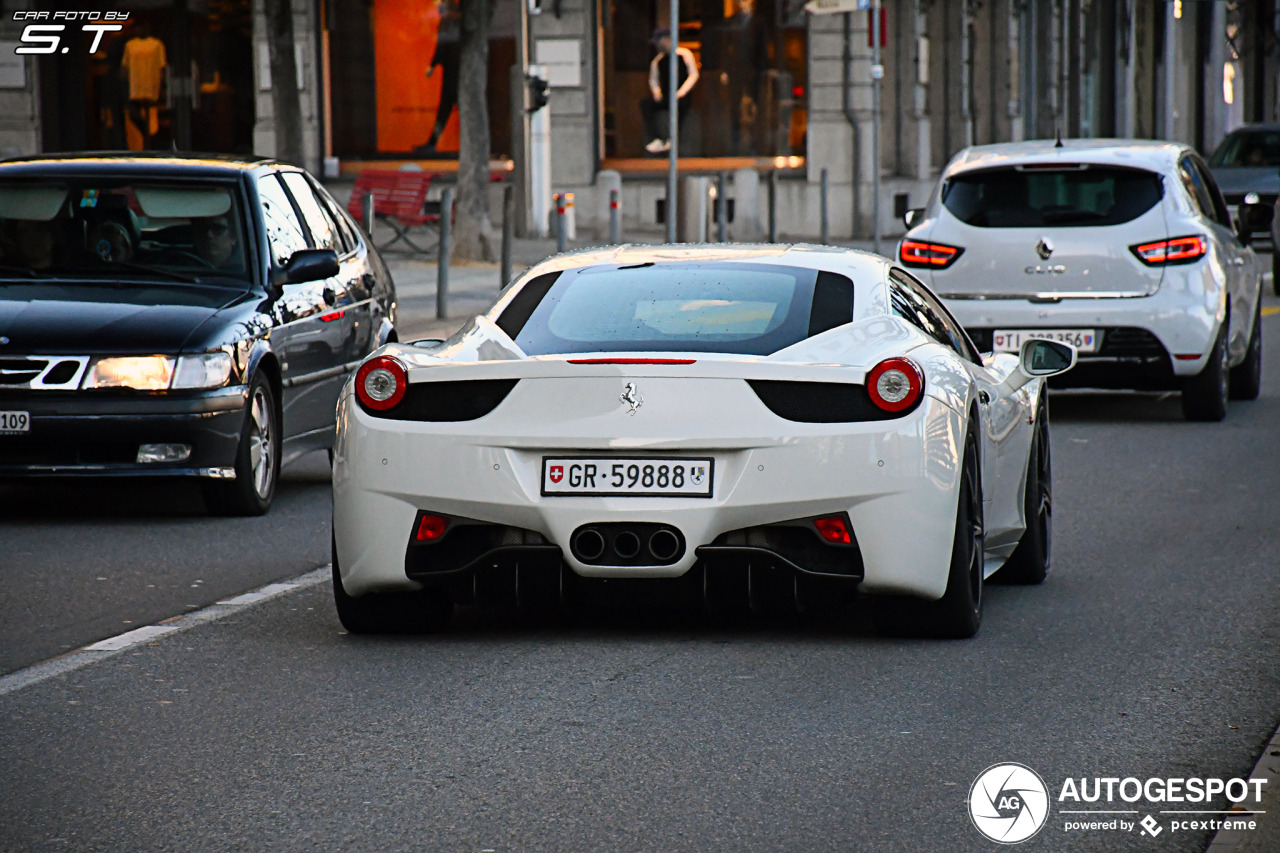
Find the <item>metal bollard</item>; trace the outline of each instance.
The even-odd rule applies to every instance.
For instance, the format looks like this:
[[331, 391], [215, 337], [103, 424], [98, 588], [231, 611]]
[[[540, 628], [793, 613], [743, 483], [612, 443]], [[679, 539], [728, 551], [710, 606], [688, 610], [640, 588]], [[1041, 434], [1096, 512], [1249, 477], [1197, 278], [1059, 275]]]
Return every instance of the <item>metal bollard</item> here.
[[361, 199], [361, 205], [363, 225], [367, 236], [372, 241], [373, 237], [374, 215], [374, 199], [372, 193], [366, 192]]
[[611, 245], [618, 245], [621, 241], [620, 230], [620, 191], [616, 188], [610, 188], [609, 216], [609, 241]]
[[448, 279], [451, 256], [451, 238], [453, 206], [453, 189], [448, 187], [442, 191], [440, 214], [440, 235], [437, 268], [438, 273], [436, 298], [437, 308], [437, 319], [447, 319], [448, 287]]
[[554, 195], [555, 208], [556, 238], [557, 252], [563, 252], [566, 250], [567, 240], [565, 224], [565, 196], [561, 192]]
[[499, 289], [503, 288], [511, 281], [512, 273], [512, 246], [514, 238], [515, 203], [514, 198], [514, 185], [506, 182], [503, 186], [502, 201], [502, 233], [500, 278]]
[[777, 170], [771, 170], [768, 175], [768, 242], [773, 243], [778, 242], [777, 215]]
[[726, 193], [727, 177], [727, 172], [719, 171], [717, 179], [716, 210], [717, 234], [717, 241], [721, 243], [727, 242], [727, 197]]
[[828, 174], [828, 169], [824, 167], [821, 171], [820, 184], [820, 244], [825, 245], [830, 244], [828, 208], [829, 187]]

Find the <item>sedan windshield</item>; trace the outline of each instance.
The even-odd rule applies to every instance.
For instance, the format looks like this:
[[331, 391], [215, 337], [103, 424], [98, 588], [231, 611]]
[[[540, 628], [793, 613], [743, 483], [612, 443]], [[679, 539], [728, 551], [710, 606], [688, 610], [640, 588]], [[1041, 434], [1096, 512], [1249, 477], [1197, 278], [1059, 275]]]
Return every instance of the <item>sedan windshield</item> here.
[[147, 278], [175, 281], [208, 281], [242, 285], [248, 281], [242, 211], [232, 184], [95, 178], [60, 179], [0, 182], [0, 278], [76, 277], [113, 280]]
[[792, 266], [732, 263], [647, 264], [622, 267], [597, 266], [544, 275], [527, 283], [499, 316], [498, 323], [528, 355], [606, 351], [713, 352], [766, 355], [852, 320], [853, 282], [843, 275]]
[[1225, 139], [1211, 157], [1209, 163], [1213, 167], [1280, 167], [1280, 129], [1269, 131], [1244, 131], [1231, 134]]

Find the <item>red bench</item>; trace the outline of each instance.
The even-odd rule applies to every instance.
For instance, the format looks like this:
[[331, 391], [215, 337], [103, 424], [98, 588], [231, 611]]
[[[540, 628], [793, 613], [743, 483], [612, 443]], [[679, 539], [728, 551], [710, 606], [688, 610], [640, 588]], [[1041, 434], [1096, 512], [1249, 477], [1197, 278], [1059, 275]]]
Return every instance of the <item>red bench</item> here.
[[372, 194], [375, 219], [387, 223], [395, 232], [395, 236], [378, 248], [382, 251], [403, 240], [413, 251], [428, 252], [435, 247], [421, 248], [410, 239], [409, 232], [412, 228], [424, 226], [434, 232], [438, 244], [439, 204], [435, 204], [432, 211], [425, 200], [431, 183], [439, 175], [418, 171], [380, 170], [369, 169], [359, 173], [347, 206], [348, 212], [358, 221], [363, 222], [362, 199], [367, 194]]

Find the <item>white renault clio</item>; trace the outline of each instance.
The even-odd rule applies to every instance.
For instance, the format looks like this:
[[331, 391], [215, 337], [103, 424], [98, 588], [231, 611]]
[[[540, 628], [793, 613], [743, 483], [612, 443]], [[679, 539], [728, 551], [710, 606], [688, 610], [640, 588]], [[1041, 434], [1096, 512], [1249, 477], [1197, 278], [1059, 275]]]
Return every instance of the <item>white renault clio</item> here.
[[1206, 165], [1191, 148], [1177, 143], [1127, 140], [1042, 140], [965, 148], [948, 164], [926, 208], [909, 211], [905, 219], [909, 230], [897, 248], [900, 262], [916, 271], [946, 303], [982, 352], [1015, 352], [1026, 337], [1044, 337], [1073, 344], [1080, 354], [1077, 368], [1056, 384], [1082, 387], [1181, 390], [1184, 415], [1192, 420], [1222, 420], [1229, 399], [1254, 399], [1259, 393], [1261, 362], [1261, 265], [1248, 244], [1250, 233], [1269, 227], [1271, 206], [1241, 204], [1238, 230]]

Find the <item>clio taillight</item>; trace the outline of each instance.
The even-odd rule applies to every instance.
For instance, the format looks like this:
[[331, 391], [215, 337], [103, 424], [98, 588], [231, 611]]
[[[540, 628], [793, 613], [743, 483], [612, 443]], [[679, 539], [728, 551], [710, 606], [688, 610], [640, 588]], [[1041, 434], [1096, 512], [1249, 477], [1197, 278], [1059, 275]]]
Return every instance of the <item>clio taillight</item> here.
[[1192, 235], [1130, 246], [1131, 251], [1144, 263], [1148, 265], [1179, 264], [1193, 262], [1206, 254], [1208, 247], [1207, 241], [1202, 235]]
[[963, 253], [964, 249], [944, 244], [905, 239], [901, 242], [899, 252], [900, 260], [904, 265], [909, 267], [941, 269], [948, 267]]

